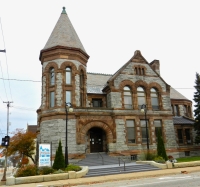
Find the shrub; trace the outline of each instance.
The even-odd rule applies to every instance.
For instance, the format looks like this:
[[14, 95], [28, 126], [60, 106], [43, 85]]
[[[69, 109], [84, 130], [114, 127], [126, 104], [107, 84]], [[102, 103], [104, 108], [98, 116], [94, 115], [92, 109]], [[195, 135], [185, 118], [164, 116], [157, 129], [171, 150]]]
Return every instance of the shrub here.
[[60, 169], [64, 169], [65, 167], [65, 162], [64, 157], [62, 152], [62, 148], [61, 141], [59, 141], [59, 145], [57, 150], [56, 153], [53, 165], [53, 169], [57, 169], [56, 170]]
[[60, 170], [54, 171], [53, 175], [54, 174], [65, 173], [65, 171], [58, 169]]
[[22, 166], [22, 167], [18, 169], [15, 175], [15, 177], [22, 177], [31, 176], [35, 176], [37, 174], [37, 170], [35, 165], [25, 165], [27, 166]]
[[38, 174], [41, 175], [45, 175], [50, 174], [54, 172], [54, 169], [50, 167], [46, 166], [41, 166], [43, 167], [39, 167], [38, 170]]
[[157, 136], [157, 143], [158, 141], [157, 146], [157, 155], [163, 157], [165, 160], [166, 162], [167, 158], [166, 152], [163, 139], [161, 135], [161, 133], [162, 132], [158, 131]]
[[77, 165], [69, 164], [65, 169], [65, 171], [80, 171], [82, 168], [81, 167]]
[[165, 159], [162, 158], [164, 157], [158, 156], [154, 158], [154, 161], [160, 163], [165, 163]]
[[148, 160], [155, 160], [153, 159], [157, 156], [155, 155], [157, 154], [148, 152], [146, 153], [145, 154], [145, 159]]

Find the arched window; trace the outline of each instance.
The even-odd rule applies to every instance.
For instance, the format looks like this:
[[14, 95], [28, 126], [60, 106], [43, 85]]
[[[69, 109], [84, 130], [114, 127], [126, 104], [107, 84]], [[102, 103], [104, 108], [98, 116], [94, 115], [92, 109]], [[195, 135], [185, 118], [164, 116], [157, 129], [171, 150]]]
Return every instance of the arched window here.
[[124, 99], [124, 107], [127, 109], [132, 109], [133, 108], [132, 105], [132, 96], [130, 88], [127, 86], [125, 86], [123, 90], [124, 92], [123, 91]]
[[143, 87], [138, 87], [137, 90], [138, 106], [140, 110], [142, 108], [140, 107], [144, 104], [146, 104], [146, 98], [145, 93]]
[[71, 84], [71, 68], [70, 67], [66, 67], [66, 84]]
[[158, 110], [159, 108], [158, 98], [158, 94], [155, 88], [151, 88], [151, 101], [152, 109], [154, 110]]
[[84, 97], [83, 98], [84, 89], [84, 74], [82, 70], [81, 69], [80, 76], [80, 106], [83, 106], [84, 101], [83, 103]]
[[50, 68], [50, 73], [49, 71], [50, 77], [50, 85], [55, 85], [55, 75], [54, 68]]

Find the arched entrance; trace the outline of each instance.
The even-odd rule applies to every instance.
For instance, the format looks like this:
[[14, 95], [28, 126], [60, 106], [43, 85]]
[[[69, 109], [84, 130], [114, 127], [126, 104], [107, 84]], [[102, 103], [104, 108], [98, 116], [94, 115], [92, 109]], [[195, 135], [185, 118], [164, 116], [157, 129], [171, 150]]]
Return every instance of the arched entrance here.
[[94, 127], [92, 128], [88, 131], [89, 138], [90, 152], [90, 153], [101, 152], [105, 152], [106, 150], [106, 135], [104, 131], [103, 130], [103, 129], [96, 127]]

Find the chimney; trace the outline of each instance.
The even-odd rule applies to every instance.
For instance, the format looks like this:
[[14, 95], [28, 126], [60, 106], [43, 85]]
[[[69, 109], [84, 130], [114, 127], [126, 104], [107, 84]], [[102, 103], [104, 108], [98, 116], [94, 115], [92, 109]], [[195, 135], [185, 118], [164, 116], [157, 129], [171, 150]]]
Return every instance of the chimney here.
[[153, 60], [150, 64], [151, 68], [155, 71], [160, 75], [160, 65], [159, 60]]

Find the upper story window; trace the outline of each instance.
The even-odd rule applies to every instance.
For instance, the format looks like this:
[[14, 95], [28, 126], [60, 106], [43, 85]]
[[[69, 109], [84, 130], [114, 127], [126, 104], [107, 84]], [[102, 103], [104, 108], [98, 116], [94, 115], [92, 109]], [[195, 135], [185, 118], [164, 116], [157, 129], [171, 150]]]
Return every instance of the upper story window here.
[[178, 105], [174, 105], [173, 108], [173, 112], [174, 116], [179, 116], [179, 106]]
[[84, 75], [82, 70], [81, 69], [80, 76], [80, 106], [83, 106], [84, 100], [84, 95], [83, 97], [84, 91]]
[[134, 120], [126, 120], [127, 133], [127, 137], [128, 143], [136, 143], [135, 138], [135, 131], [136, 133], [135, 128]]
[[152, 109], [154, 110], [158, 110], [159, 109], [158, 98], [158, 94], [156, 89], [155, 88], [151, 88], [151, 99]]
[[93, 107], [102, 107], [102, 99], [92, 99], [92, 103]]
[[50, 77], [50, 85], [55, 85], [55, 73], [54, 68], [50, 68], [50, 73], [49, 71]]
[[132, 96], [130, 88], [127, 86], [125, 86], [123, 90], [124, 102], [124, 107], [127, 109], [132, 109]]
[[66, 67], [66, 84], [71, 84], [71, 68], [70, 67]]
[[135, 74], [138, 75], [145, 75], [145, 68], [143, 67], [135, 67]]
[[143, 88], [144, 87], [138, 87], [137, 90], [138, 105], [138, 108], [141, 109], [141, 106], [144, 104], [146, 104], [146, 97], [145, 92]]

